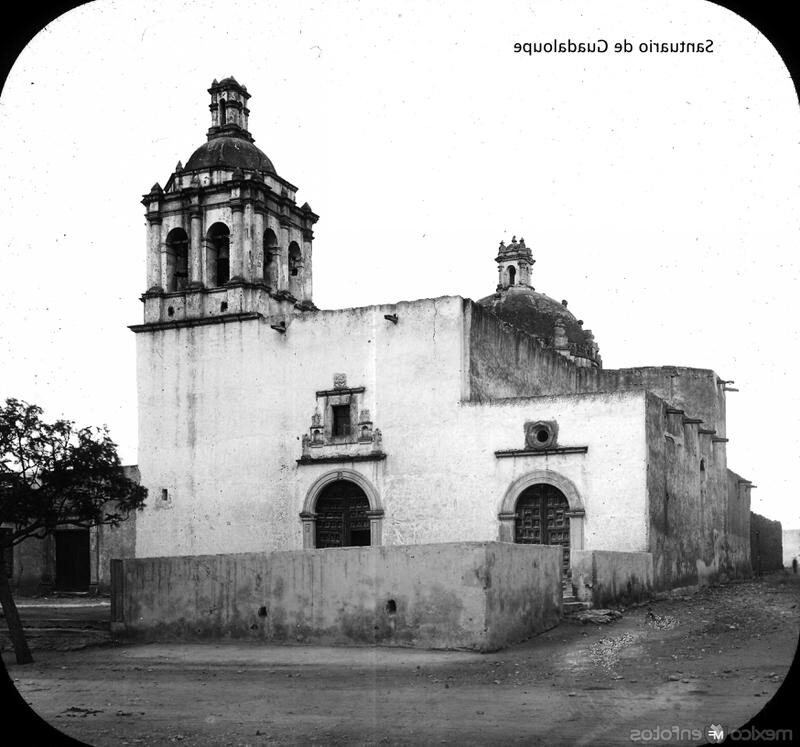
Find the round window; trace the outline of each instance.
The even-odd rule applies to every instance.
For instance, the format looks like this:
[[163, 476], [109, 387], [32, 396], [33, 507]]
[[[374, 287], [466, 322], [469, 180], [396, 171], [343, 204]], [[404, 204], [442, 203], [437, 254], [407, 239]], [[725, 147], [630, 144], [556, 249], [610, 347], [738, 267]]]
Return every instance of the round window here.
[[545, 421], [538, 421], [525, 423], [525, 434], [526, 448], [539, 450], [550, 448], [555, 446], [557, 431], [557, 426], [555, 422]]

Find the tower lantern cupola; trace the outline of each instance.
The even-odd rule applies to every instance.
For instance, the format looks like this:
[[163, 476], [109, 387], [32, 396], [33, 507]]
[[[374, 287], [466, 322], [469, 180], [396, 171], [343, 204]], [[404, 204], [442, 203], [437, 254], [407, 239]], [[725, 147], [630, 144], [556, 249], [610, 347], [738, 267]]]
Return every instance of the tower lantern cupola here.
[[515, 235], [508, 246], [501, 240], [496, 259], [499, 275], [497, 290], [501, 291], [513, 286], [520, 286], [531, 287], [530, 283], [532, 266], [535, 262], [530, 249], [526, 247], [524, 237], [517, 241]]
[[253, 138], [248, 131], [248, 120], [250, 111], [247, 107], [247, 103], [250, 97], [246, 87], [240, 84], [232, 77], [228, 77], [219, 82], [215, 79], [208, 91], [211, 96], [210, 108], [212, 121], [208, 134], [209, 139], [229, 135], [243, 137], [252, 142]]

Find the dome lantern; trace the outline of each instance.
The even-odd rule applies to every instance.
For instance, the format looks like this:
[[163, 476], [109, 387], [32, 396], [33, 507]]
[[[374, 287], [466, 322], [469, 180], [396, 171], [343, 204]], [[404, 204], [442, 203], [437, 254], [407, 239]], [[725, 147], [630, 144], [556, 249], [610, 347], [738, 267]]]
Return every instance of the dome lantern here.
[[531, 270], [535, 261], [523, 238], [518, 239], [514, 236], [508, 244], [501, 240], [495, 260], [498, 266], [499, 280], [495, 293], [479, 300], [478, 304], [518, 329], [539, 339], [543, 345], [570, 359], [578, 366], [601, 368], [602, 364], [598, 346], [591, 331], [582, 329], [583, 321], [578, 319], [567, 308], [566, 299], [560, 302], [542, 293], [536, 292], [531, 283]]
[[524, 238], [517, 240], [515, 235], [508, 246], [501, 240], [498, 250], [498, 254], [495, 260], [498, 264], [499, 280], [497, 290], [499, 291], [507, 289], [512, 286], [518, 285], [530, 287], [530, 278], [533, 264], [535, 263], [531, 251], [525, 244]]

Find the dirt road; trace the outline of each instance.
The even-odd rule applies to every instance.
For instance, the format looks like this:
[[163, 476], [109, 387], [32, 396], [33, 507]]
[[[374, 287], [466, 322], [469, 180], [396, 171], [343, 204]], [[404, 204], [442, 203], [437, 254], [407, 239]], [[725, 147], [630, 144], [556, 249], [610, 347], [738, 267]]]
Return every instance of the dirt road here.
[[[565, 624], [525, 643], [494, 654], [415, 651], [410, 649], [294, 647], [233, 643], [94, 646], [78, 651], [38, 651], [34, 665], [16, 666], [7, 650], [2, 657], [18, 690], [40, 715], [63, 732], [91, 745], [444, 744], [689, 744], [706, 743], [708, 726], [721, 725], [726, 731], [746, 724], [778, 692], [794, 657], [800, 630], [800, 577], [782, 573], [762, 579], [702, 590], [694, 594], [625, 610], [622, 619], [608, 625]], [[795, 728], [792, 722], [776, 722], [774, 713], [764, 726]], [[800, 742], [800, 726], [793, 733]]]

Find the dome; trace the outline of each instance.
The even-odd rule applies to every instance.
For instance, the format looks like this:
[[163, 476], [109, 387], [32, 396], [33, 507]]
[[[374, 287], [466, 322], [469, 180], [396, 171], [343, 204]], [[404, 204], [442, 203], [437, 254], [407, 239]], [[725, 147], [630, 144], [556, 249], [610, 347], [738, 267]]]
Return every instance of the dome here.
[[527, 286], [517, 285], [481, 299], [477, 303], [503, 320], [532, 335], [551, 341], [554, 337], [556, 321], [563, 324], [569, 342], [583, 347], [587, 341], [583, 328], [573, 314], [561, 303]]
[[240, 137], [222, 136], [213, 138], [201, 146], [191, 155], [184, 168], [186, 170], [196, 170], [222, 166], [252, 170], [264, 171], [277, 175], [274, 166], [268, 157], [250, 141]]

